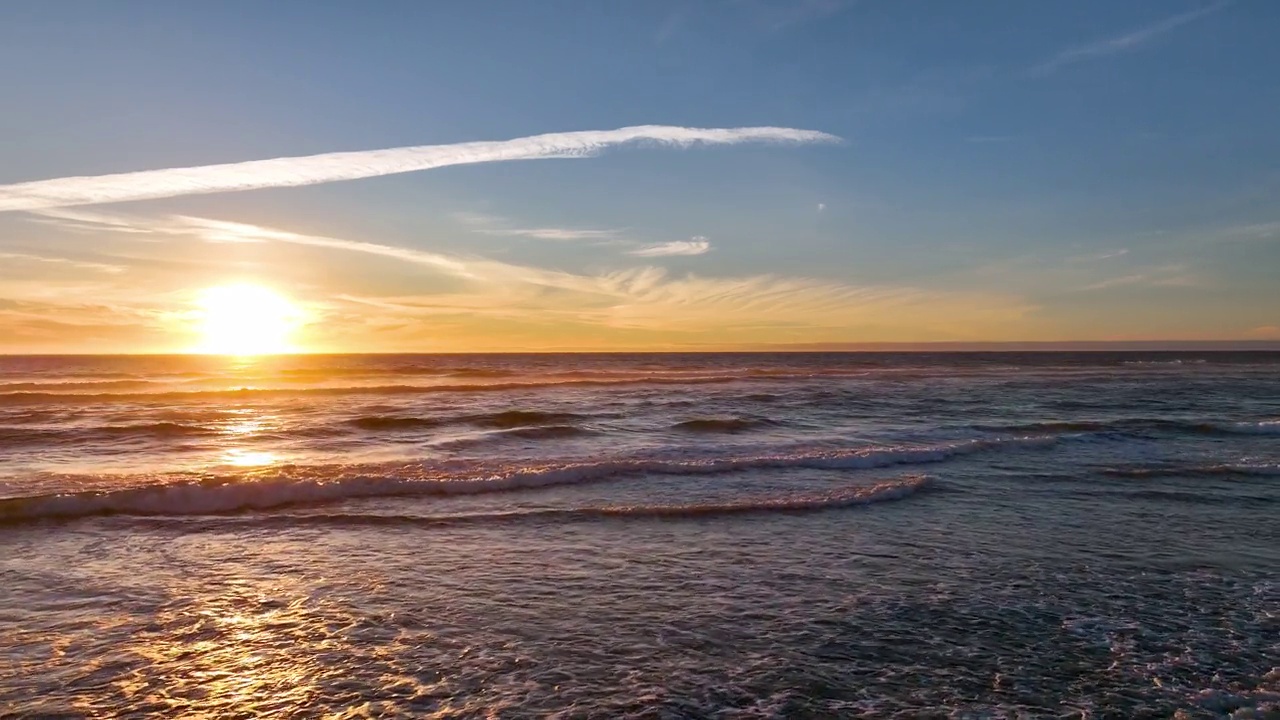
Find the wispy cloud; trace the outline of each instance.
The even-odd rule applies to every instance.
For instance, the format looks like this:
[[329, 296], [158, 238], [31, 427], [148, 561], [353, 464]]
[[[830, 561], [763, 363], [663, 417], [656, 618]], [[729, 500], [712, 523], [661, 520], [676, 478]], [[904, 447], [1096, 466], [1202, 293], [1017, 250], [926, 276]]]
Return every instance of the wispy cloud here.
[[68, 258], [27, 253], [15, 252], [6, 252], [0, 251], [0, 259], [62, 265], [82, 269], [111, 273], [119, 273], [123, 271], [122, 267], [105, 263], [81, 261]]
[[1084, 286], [1082, 290], [1098, 290], [1130, 286], [1163, 287], [1195, 287], [1203, 284], [1202, 280], [1196, 276], [1186, 264], [1174, 263], [1141, 269], [1131, 274], [1107, 279]]
[[617, 231], [608, 229], [602, 230], [547, 227], [541, 228], [516, 228], [509, 232], [513, 235], [545, 240], [560, 241], [605, 240], [617, 237]]
[[688, 240], [646, 244], [623, 237], [624, 229], [589, 229], [565, 227], [550, 227], [524, 228], [505, 218], [490, 214], [463, 212], [454, 214], [455, 219], [479, 232], [491, 235], [525, 237], [554, 241], [578, 241], [627, 248], [625, 254], [637, 257], [657, 257], [701, 255], [711, 251], [712, 245], [707, 237], [697, 234]]
[[1089, 262], [1095, 262], [1123, 257], [1129, 254], [1128, 248], [1117, 248], [1119, 249], [1105, 250], [1076, 256], [1068, 258], [1069, 261], [1078, 263]]
[[[75, 226], [94, 227], [99, 232], [114, 232], [191, 237], [214, 243], [243, 243], [276, 242], [334, 249], [382, 256], [416, 264], [430, 266], [463, 277], [472, 277], [463, 262], [450, 256], [408, 248], [351, 240], [301, 234], [250, 224], [178, 215], [155, 217], [84, 211], [78, 211], [70, 222]], [[58, 223], [62, 212], [42, 211], [33, 212], [49, 222]]]
[[799, 25], [831, 17], [852, 6], [852, 0], [734, 0], [733, 4], [746, 14], [750, 21], [768, 32], [776, 32]]
[[1280, 238], [1280, 221], [1273, 222], [1238, 225], [1220, 230], [1217, 234], [1218, 238], [1236, 240], [1268, 240]]
[[193, 167], [154, 170], [85, 177], [68, 177], [0, 186], [0, 211], [28, 210], [165, 198], [178, 196], [279, 187], [293, 187], [427, 170], [448, 166], [519, 160], [590, 157], [615, 146], [642, 143], [673, 147], [751, 143], [803, 143], [836, 142], [840, 139], [824, 132], [776, 127], [721, 128], [710, 129], [666, 126], [640, 126], [609, 130], [546, 134], [510, 140], [407, 147], [293, 157]]
[[1046, 61], [1031, 68], [1027, 73], [1036, 76], [1048, 75], [1066, 66], [1111, 55], [1132, 51], [1182, 26], [1221, 10], [1230, 4], [1232, 0], [1220, 0], [1209, 5], [1166, 18], [1122, 35], [1066, 49]]
[[488, 235], [525, 237], [543, 240], [558, 241], [609, 241], [617, 238], [623, 231], [618, 229], [591, 229], [564, 227], [537, 227], [529, 228], [516, 226], [504, 218], [487, 214], [468, 212], [454, 213], [455, 219], [477, 231]]
[[[647, 266], [590, 274], [562, 271], [339, 238], [316, 236], [249, 224], [182, 216], [148, 217], [101, 214], [103, 232], [119, 228], [218, 243], [283, 243], [390, 258], [424, 267], [423, 291], [416, 294], [401, 284], [385, 295], [370, 287], [330, 285], [326, 298], [307, 301], [323, 316], [314, 331], [319, 347], [350, 347], [355, 337], [378, 337], [371, 347], [422, 347], [425, 338], [436, 344], [440, 327], [452, 326], [450, 343], [463, 343], [461, 347], [497, 347], [495, 337], [512, 338], [505, 347], [543, 347], [555, 338], [544, 329], [552, 324], [577, 341], [607, 347], [626, 338], [667, 337], [686, 332], [704, 342], [805, 339], [852, 336], [868, 339], [983, 336], [1022, 318], [1030, 309], [1015, 297], [991, 293], [932, 291], [909, 287], [857, 286], [823, 279], [769, 275], [722, 277], [671, 274], [662, 268]], [[459, 282], [440, 285], [429, 278], [442, 274]], [[90, 223], [96, 216], [84, 212], [75, 222]], [[686, 243], [710, 242], [696, 237]]]
[[626, 254], [639, 257], [690, 256], [706, 254], [711, 251], [712, 247], [709, 239], [704, 236], [694, 236], [688, 241], [674, 241], [641, 247], [630, 251]]

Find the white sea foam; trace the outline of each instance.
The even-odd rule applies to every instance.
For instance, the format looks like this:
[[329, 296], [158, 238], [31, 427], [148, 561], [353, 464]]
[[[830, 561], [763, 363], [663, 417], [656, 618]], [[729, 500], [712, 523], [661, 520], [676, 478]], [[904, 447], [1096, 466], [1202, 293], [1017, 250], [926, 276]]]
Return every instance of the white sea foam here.
[[[870, 485], [844, 486], [823, 492], [745, 497], [731, 502], [709, 502], [678, 504], [643, 504], [440, 514], [441, 515], [327, 512], [275, 513], [264, 515], [210, 518], [211, 524], [194, 523], [188, 515], [181, 518], [183, 530], [196, 531], [205, 528], [225, 530], [236, 526], [237, 522], [258, 527], [268, 523], [290, 526], [320, 526], [431, 527], [535, 521], [568, 522], [578, 520], [625, 519], [677, 519], [765, 513], [795, 513], [816, 512], [905, 499], [933, 485], [935, 481], [927, 475], [910, 474]], [[155, 516], [152, 521], [166, 525], [175, 518], [170, 516]]]
[[752, 455], [705, 459], [648, 459], [628, 458], [590, 462], [549, 463], [508, 467], [493, 471], [467, 472], [421, 464], [394, 466], [371, 466], [363, 470], [328, 466], [295, 469], [277, 475], [155, 485], [113, 491], [14, 498], [0, 501], [0, 520], [12, 522], [52, 518], [70, 518], [101, 514], [189, 515], [261, 509], [371, 497], [476, 494], [598, 482], [637, 474], [702, 475], [757, 469], [809, 468], [854, 470], [940, 462], [959, 455], [1008, 447], [1036, 447], [1053, 443], [1053, 438], [1020, 437], [997, 440], [974, 440], [930, 446], [879, 447], [844, 450]]
[[1269, 435], [1280, 435], [1280, 420], [1268, 420], [1257, 422], [1242, 422], [1234, 424], [1232, 427], [1235, 432], [1246, 434]]

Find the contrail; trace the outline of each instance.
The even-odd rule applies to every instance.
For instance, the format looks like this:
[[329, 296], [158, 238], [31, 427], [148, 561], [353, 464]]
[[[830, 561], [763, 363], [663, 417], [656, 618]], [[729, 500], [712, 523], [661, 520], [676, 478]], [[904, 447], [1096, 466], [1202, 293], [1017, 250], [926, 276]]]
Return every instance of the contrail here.
[[706, 129], [671, 126], [639, 126], [610, 130], [545, 134], [509, 140], [404, 147], [364, 151], [342, 152], [182, 168], [174, 168], [92, 176], [79, 176], [0, 185], [0, 211], [26, 211], [81, 205], [147, 200], [187, 195], [309, 185], [426, 170], [448, 166], [517, 160], [587, 157], [613, 146], [647, 141], [658, 145], [679, 147], [749, 143], [799, 143], [838, 142], [841, 138], [818, 131], [773, 127], [723, 128]]
[[1226, 8], [1234, 0], [1219, 0], [1210, 5], [1177, 15], [1172, 16], [1122, 35], [1065, 50], [1049, 60], [1032, 68], [1028, 73], [1033, 76], [1042, 76], [1047, 75], [1063, 67], [1095, 58], [1131, 51], [1181, 26]]

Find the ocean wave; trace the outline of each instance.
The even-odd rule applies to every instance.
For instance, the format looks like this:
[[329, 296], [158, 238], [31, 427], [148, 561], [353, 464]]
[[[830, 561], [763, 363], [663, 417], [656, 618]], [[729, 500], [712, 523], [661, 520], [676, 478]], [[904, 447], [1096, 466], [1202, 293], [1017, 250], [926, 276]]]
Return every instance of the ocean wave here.
[[433, 376], [483, 377], [503, 377], [517, 375], [517, 371], [474, 366], [372, 365], [357, 365], [353, 366], [335, 366], [283, 368], [274, 371], [277, 375], [321, 379], [341, 377]]
[[552, 424], [566, 424], [586, 417], [576, 413], [512, 410], [508, 410], [494, 413], [467, 416], [465, 421], [478, 426], [508, 429], [529, 426]]
[[594, 431], [572, 425], [554, 425], [512, 428], [503, 431], [499, 434], [508, 437], [527, 439], [560, 439], [593, 435]]
[[456, 377], [487, 378], [511, 377], [521, 374], [515, 371], [495, 369], [491, 368], [453, 368], [445, 371], [445, 375]]
[[1280, 464], [1244, 463], [1222, 463], [1220, 464], [1140, 466], [1108, 468], [1100, 470], [1102, 474], [1110, 476], [1139, 479], [1152, 479], [1174, 477], [1226, 476], [1242, 476], [1271, 477], [1280, 476]]
[[1280, 421], [1272, 420], [1254, 422], [1250, 421], [1182, 420], [1157, 418], [1122, 418], [1108, 420], [1049, 421], [1000, 425], [976, 425], [976, 429], [999, 432], [1038, 433], [1103, 432], [1133, 433], [1158, 431], [1206, 435], [1269, 435], [1280, 434]]
[[[226, 529], [229, 524], [238, 522], [257, 527], [272, 524], [288, 527], [303, 526], [398, 526], [431, 527], [540, 521], [563, 522], [606, 519], [690, 519], [753, 514], [788, 514], [818, 512], [904, 499], [935, 486], [935, 481], [926, 475], [909, 475], [871, 485], [843, 487], [820, 493], [747, 497], [733, 502], [656, 505], [607, 506], [430, 515], [340, 513], [310, 512], [303, 514], [274, 514], [248, 518], [239, 517], [219, 518], [209, 525], [209, 529]], [[184, 529], [196, 529], [187, 524]]]
[[560, 440], [581, 437], [588, 437], [598, 435], [596, 431], [573, 425], [540, 425], [488, 430], [482, 432], [435, 440], [431, 447], [453, 450], [471, 448], [513, 440]]
[[1010, 447], [1043, 447], [1055, 442], [1050, 437], [1022, 437], [997, 440], [974, 440], [931, 446], [878, 447], [700, 459], [657, 459], [627, 458], [603, 461], [554, 463], [470, 471], [424, 465], [370, 467], [362, 470], [348, 466], [297, 467], [272, 475], [219, 478], [195, 482], [178, 482], [103, 492], [34, 496], [0, 500], [0, 521], [17, 522], [53, 518], [72, 518], [105, 514], [184, 515], [220, 513], [340, 501], [353, 498], [477, 494], [599, 482], [643, 474], [684, 475], [709, 475], [756, 469], [808, 468], [813, 469], [854, 470], [941, 462], [956, 456]]
[[159, 439], [208, 435], [216, 434], [215, 430], [196, 426], [170, 422], [58, 428], [0, 427], [0, 443], [12, 446], [59, 442], [66, 443], [89, 442], [127, 438], [146, 438]]
[[733, 418], [698, 418], [677, 423], [671, 426], [671, 429], [688, 432], [699, 433], [739, 433], [762, 427], [777, 424], [772, 421], [763, 419]]
[[1101, 499], [1117, 499], [1185, 503], [1197, 505], [1256, 506], [1280, 503], [1280, 499], [1270, 495], [1256, 495], [1161, 488], [1144, 487], [1140, 489], [1129, 488], [1100, 491], [1095, 489], [1088, 492], [1070, 492], [1065, 494], [1086, 498]]
[[490, 413], [436, 417], [377, 415], [362, 416], [348, 420], [347, 424], [362, 430], [375, 431], [387, 431], [410, 430], [442, 426], [452, 424], [471, 425], [484, 428], [511, 429], [551, 425], [565, 426], [590, 416], [576, 413], [520, 410], [508, 410]]
[[199, 402], [203, 400], [254, 400], [258, 398], [282, 396], [407, 395], [442, 392], [509, 392], [578, 387], [653, 386], [702, 386], [708, 384], [782, 382], [820, 378], [856, 378], [864, 373], [834, 372], [805, 372], [801, 370], [761, 370], [754, 372], [728, 373], [686, 372], [648, 373], [571, 372], [550, 374], [503, 382], [469, 383], [449, 382], [448, 378], [493, 378], [516, 377], [521, 374], [489, 369], [434, 369], [428, 372], [399, 373], [395, 372], [357, 373], [369, 378], [388, 377], [399, 374], [432, 375], [443, 379], [437, 384], [350, 384], [346, 386], [300, 387], [293, 384], [301, 378], [311, 382], [301, 370], [260, 377], [220, 377], [205, 375], [188, 383], [215, 386], [205, 389], [158, 389], [154, 392], [77, 392], [77, 388], [64, 388], [66, 392], [32, 388], [0, 390], [0, 405], [74, 404], [109, 404], [113, 402]]
[[1243, 434], [1258, 435], [1280, 435], [1280, 420], [1266, 420], [1268, 421], [1250, 422], [1239, 422], [1232, 425], [1232, 431]]
[[336, 387], [248, 387], [205, 390], [168, 391], [151, 393], [77, 393], [21, 392], [0, 393], [0, 405], [11, 405], [57, 403], [129, 403], [153, 401], [176, 402], [189, 402], [257, 399], [283, 396], [408, 395], [443, 393], [460, 393], [503, 392], [597, 386], [717, 384], [739, 382], [747, 379], [740, 376], [701, 376], [686, 378], [628, 378], [609, 380], [547, 380], [543, 381], [423, 385], [364, 385]]
[[137, 435], [161, 437], [185, 436], [211, 434], [216, 431], [201, 427], [170, 422], [161, 422], [126, 425], [115, 425], [103, 426], [89, 429], [90, 432], [111, 436], [126, 436]]
[[349, 420], [348, 424], [361, 430], [378, 431], [385, 431], [408, 430], [439, 426], [444, 423], [442, 419], [406, 416], [377, 416], [362, 416]]
[[23, 392], [81, 392], [88, 390], [132, 389], [148, 387], [154, 387], [156, 383], [148, 380], [86, 380], [82, 381], [29, 381], [0, 383], [0, 394]]

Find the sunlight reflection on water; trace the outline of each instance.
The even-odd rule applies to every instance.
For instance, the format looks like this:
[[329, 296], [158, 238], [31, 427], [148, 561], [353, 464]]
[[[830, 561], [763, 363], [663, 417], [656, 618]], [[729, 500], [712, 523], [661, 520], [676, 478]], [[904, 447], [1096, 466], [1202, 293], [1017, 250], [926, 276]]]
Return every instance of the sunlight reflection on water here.
[[257, 467], [275, 464], [281, 459], [277, 453], [262, 451], [252, 451], [237, 448], [227, 450], [223, 457], [224, 464], [239, 467]]

